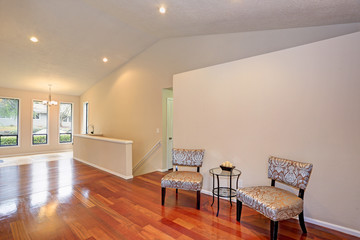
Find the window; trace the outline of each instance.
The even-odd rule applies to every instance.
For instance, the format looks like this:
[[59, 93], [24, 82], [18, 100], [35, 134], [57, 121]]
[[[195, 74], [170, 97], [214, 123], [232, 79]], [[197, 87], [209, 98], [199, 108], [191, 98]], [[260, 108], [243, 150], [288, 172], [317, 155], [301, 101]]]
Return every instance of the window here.
[[40, 114], [38, 113], [33, 113], [33, 119], [40, 119]]
[[4, 98], [0, 98], [0, 147], [9, 146], [17, 146], [18, 144], [19, 119], [19, 99]]
[[85, 102], [83, 105], [83, 116], [82, 133], [87, 134], [88, 134], [88, 111], [89, 109], [88, 102]]
[[34, 100], [33, 103], [33, 126], [32, 143], [33, 145], [46, 144], [48, 143], [48, 106], [43, 104], [41, 101], [38, 101]]
[[59, 139], [60, 143], [68, 143], [72, 142], [72, 103], [60, 103], [60, 115], [59, 113], [60, 118], [59, 135]]

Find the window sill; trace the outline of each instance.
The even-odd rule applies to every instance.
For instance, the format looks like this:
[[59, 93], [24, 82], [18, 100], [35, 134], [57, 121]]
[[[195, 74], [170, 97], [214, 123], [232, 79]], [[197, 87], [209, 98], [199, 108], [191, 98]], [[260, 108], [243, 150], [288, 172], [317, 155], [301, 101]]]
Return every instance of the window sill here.
[[16, 148], [21, 146], [17, 145], [14, 145], [16, 146], [0, 146], [0, 149], [9, 148]]
[[36, 146], [34, 147], [43, 146], [47, 146], [50, 144], [48, 143], [44, 144], [31, 144], [32, 147]]

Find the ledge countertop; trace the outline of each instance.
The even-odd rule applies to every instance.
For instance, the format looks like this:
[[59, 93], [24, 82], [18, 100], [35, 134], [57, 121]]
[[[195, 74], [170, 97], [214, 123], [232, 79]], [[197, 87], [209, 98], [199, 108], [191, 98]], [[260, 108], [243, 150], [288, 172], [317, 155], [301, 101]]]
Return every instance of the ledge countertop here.
[[98, 140], [102, 141], [106, 141], [110, 142], [126, 144], [131, 144], [134, 142], [131, 140], [126, 140], [113, 138], [103, 137], [103, 135], [101, 134], [74, 134], [74, 137], [80, 137], [85, 138]]

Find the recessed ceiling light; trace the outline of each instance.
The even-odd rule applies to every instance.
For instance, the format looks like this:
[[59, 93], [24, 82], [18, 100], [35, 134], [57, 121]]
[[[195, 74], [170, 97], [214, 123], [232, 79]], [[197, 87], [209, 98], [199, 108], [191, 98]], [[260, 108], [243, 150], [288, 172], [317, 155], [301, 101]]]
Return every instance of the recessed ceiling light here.
[[105, 57], [101, 60], [105, 63], [108, 62], [108, 58]]
[[35, 42], [33, 43], [37, 43], [38, 42], [38, 38], [37, 38], [34, 36], [33, 35], [30, 39], [30, 41]]
[[159, 8], [159, 12], [162, 14], [165, 14], [166, 12], [166, 8], [162, 6], [162, 7]]

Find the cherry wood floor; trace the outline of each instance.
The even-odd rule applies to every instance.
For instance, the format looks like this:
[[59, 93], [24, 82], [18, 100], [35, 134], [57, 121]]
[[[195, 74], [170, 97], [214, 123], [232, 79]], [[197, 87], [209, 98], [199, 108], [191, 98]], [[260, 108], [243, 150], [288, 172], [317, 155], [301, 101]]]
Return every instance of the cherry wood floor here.
[[[235, 203], [231, 209], [228, 201], [222, 200], [219, 217], [216, 217], [216, 206], [211, 207], [212, 197], [201, 194], [201, 210], [196, 210], [196, 193], [179, 190], [179, 194], [177, 198], [174, 190], [168, 189], [166, 197], [165, 206], [161, 206], [161, 197], [160, 178], [167, 173], [156, 172], [140, 176], [128, 181], [73, 160], [69, 158], [50, 162], [39, 162], [27, 165], [6, 167], [0, 168], [0, 239], [86, 239], [90, 240], [99, 239], [255, 239], [268, 239], [269, 233], [269, 220], [244, 205], [241, 225], [235, 221]], [[297, 220], [280, 221], [278, 239], [358, 239], [351, 236], [307, 223], [308, 234], [303, 236]]]

